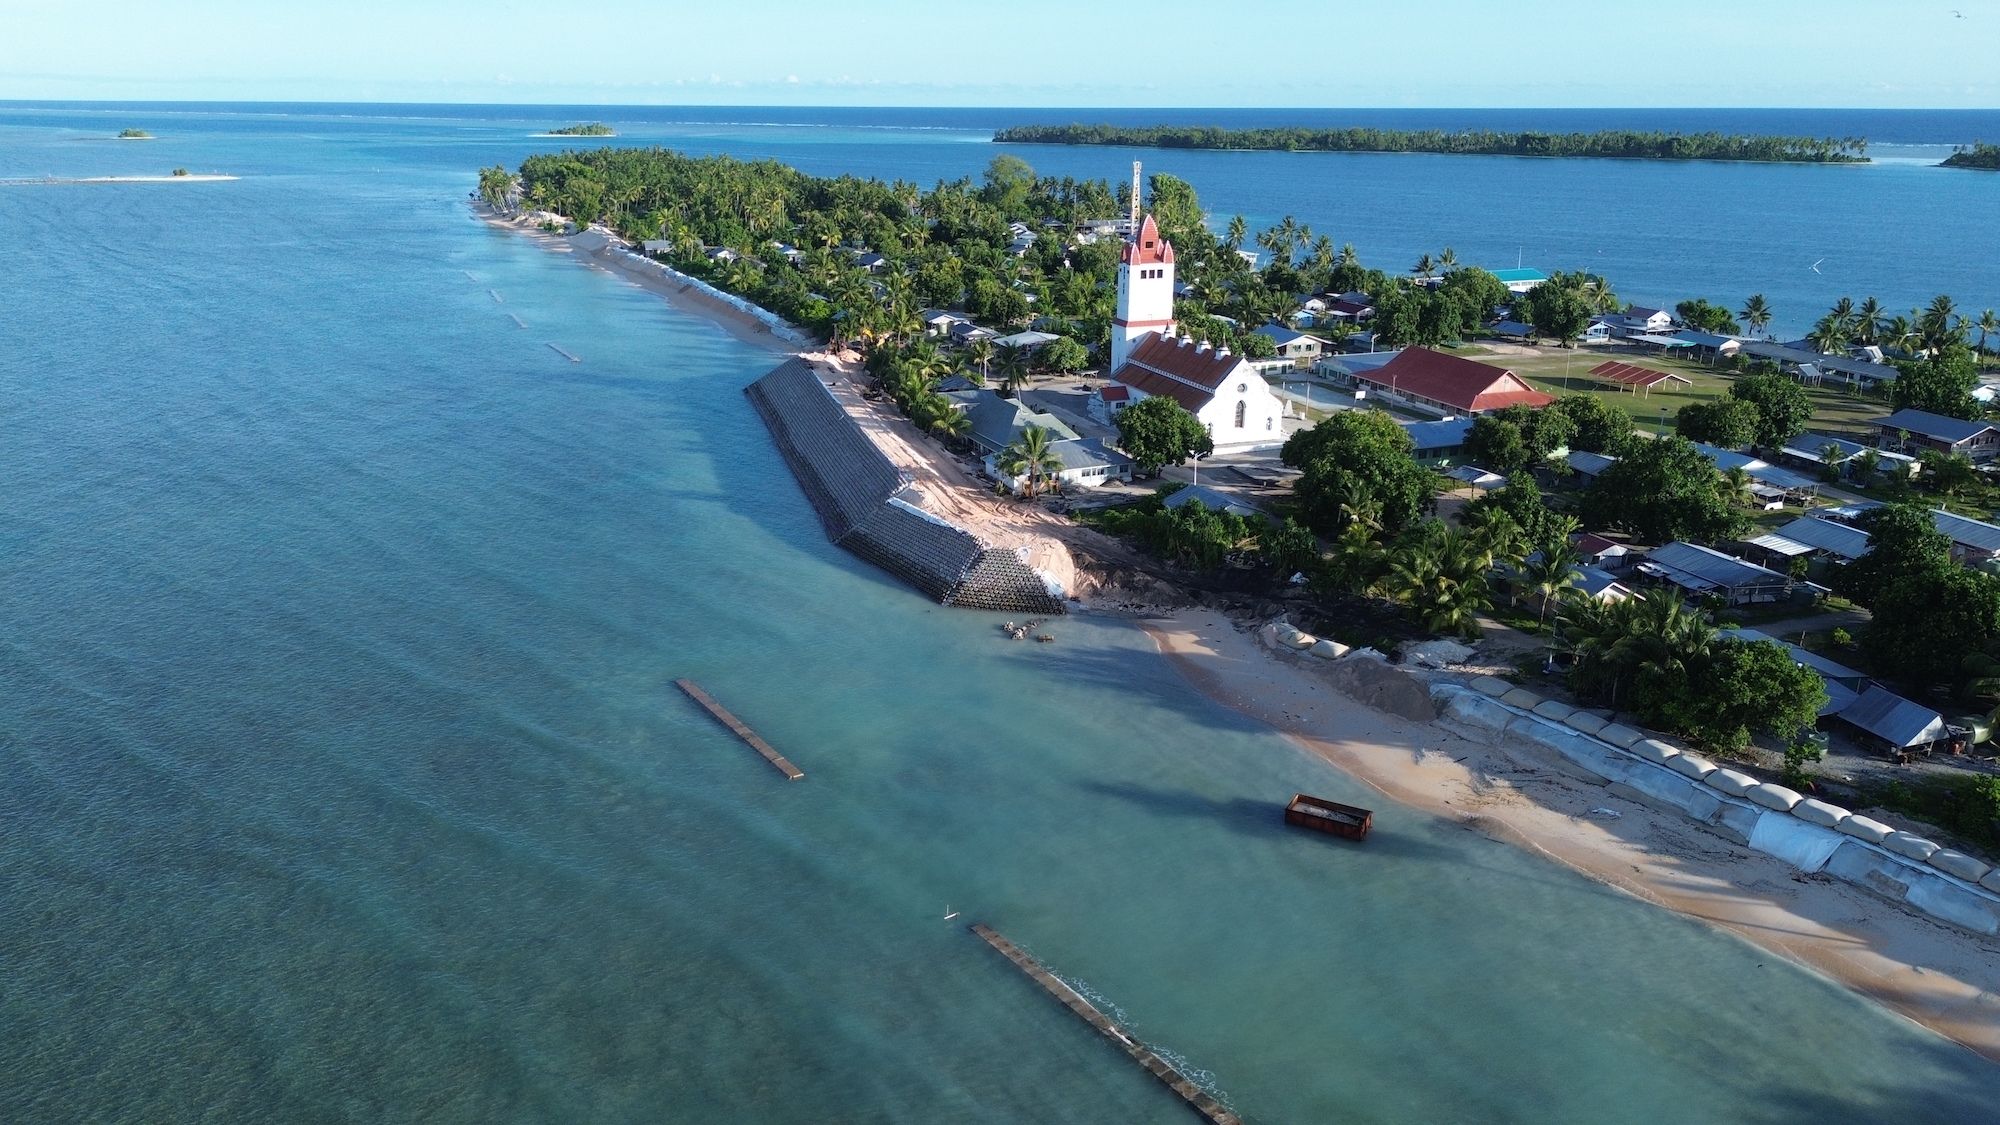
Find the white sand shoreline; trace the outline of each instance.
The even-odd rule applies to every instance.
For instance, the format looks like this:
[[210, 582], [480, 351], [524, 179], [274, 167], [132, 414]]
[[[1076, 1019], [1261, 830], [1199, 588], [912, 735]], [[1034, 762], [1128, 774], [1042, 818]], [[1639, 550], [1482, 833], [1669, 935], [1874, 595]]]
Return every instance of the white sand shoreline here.
[[[1340, 694], [1315, 670], [1265, 649], [1220, 611], [1192, 609], [1140, 622], [1165, 656], [1203, 695], [1272, 727], [1397, 802], [1450, 819], [1543, 856], [1607, 885], [1714, 926], [1819, 974], [1988, 1058], [2000, 1063], [2000, 942], [1959, 931], [1831, 878], [1803, 876], [1781, 861], [1735, 844], [1688, 821], [1627, 800], [1563, 773], [1530, 749], [1470, 740], [1436, 723], [1411, 722], [1372, 711]], [[1596, 807], [1617, 811], [1616, 819], [1589, 817]]]

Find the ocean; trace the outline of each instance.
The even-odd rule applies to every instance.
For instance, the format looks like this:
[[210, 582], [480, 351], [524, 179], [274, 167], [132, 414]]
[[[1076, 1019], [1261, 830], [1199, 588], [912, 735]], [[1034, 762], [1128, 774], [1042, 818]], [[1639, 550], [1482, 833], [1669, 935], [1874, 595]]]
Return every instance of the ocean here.
[[[476, 169], [550, 146], [527, 133], [578, 118], [613, 119], [634, 141], [780, 157], [810, 168], [923, 179], [976, 172], [991, 155], [953, 115], [673, 124], [659, 111], [340, 107], [124, 108], [0, 106], [0, 180], [197, 170], [240, 174], [236, 182], [0, 185], [8, 317], [0, 336], [0, 669], [0, 1121], [1175, 1122], [1188, 1111], [962, 928], [986, 920], [1097, 998], [1255, 1121], [1540, 1122], [1979, 1120], [2000, 1090], [1999, 1069], [1806, 971], [1450, 823], [1380, 803], [1374, 837], [1357, 849], [1284, 830], [1276, 810], [1295, 789], [1363, 800], [1358, 782], [1190, 690], [1134, 627], [1107, 618], [1063, 618], [1055, 646], [1005, 643], [992, 616], [940, 609], [829, 545], [740, 391], [772, 358], [635, 288], [474, 220], [464, 202]], [[1347, 161], [1343, 192], [1266, 181], [1218, 155], [1180, 168], [1216, 206], [1291, 193], [1339, 215], [1371, 163]], [[789, 785], [673, 689], [674, 677], [698, 680], [806, 770]], [[1844, 185], [1919, 177], [1943, 198], [1989, 181], [1914, 167], [1802, 170]], [[1589, 193], [1645, 167], [1546, 163]], [[1456, 207], [1490, 208], [1474, 185], [1521, 162], [1467, 159]], [[1056, 172], [1129, 157], [1074, 149], [1030, 158]], [[1686, 177], [1798, 172], [1694, 165]], [[159, 140], [103, 140], [130, 124]]]

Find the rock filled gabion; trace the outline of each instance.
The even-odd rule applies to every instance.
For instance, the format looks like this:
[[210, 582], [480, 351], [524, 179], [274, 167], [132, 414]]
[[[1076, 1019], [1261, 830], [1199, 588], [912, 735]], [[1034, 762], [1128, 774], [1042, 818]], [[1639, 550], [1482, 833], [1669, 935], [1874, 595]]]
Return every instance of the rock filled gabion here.
[[969, 532], [898, 499], [910, 482], [843, 411], [808, 360], [791, 358], [745, 389], [833, 543], [885, 570], [943, 604], [965, 608], [1050, 615], [1066, 612], [1063, 600], [1014, 550], [988, 545]]

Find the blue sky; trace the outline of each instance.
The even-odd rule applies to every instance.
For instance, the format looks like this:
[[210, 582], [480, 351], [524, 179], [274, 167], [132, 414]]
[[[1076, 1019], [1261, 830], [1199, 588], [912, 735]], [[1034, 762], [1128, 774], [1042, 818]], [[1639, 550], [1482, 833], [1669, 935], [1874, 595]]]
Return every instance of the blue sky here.
[[971, 5], [942, 0], [591, 0], [588, 21], [557, 14], [563, 6], [510, 0], [0, 0], [0, 98], [408, 101], [640, 104], [1200, 106], [1845, 106], [1996, 108], [2000, 98], [2000, 0], [1760, 0], [1605, 3], [1601, 0], [1403, 0], [1399, 4], [1152, 1], [1116, 7], [1033, 0]]

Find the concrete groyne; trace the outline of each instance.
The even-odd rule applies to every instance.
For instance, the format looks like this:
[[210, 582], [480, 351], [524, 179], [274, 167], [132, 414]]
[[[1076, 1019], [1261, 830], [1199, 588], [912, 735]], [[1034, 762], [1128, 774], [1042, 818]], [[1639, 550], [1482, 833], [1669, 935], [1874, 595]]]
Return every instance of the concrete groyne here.
[[945, 519], [923, 510], [908, 489], [912, 481], [873, 443], [835, 399], [810, 361], [794, 357], [745, 388], [833, 542], [887, 571], [944, 605], [1009, 612], [1056, 614], [1065, 612], [1061, 594], [1014, 550], [989, 544]]
[[704, 690], [690, 680], [684, 678], [675, 680], [676, 685], [691, 699], [758, 753], [789, 780], [803, 780], [804, 773], [727, 709], [723, 707]]
[[1243, 1125], [1240, 1117], [1153, 1050], [1137, 1040], [1075, 990], [998, 932], [981, 923], [971, 926], [972, 931], [1075, 1014], [1121, 1049], [1177, 1095], [1195, 1112], [1213, 1125]]

